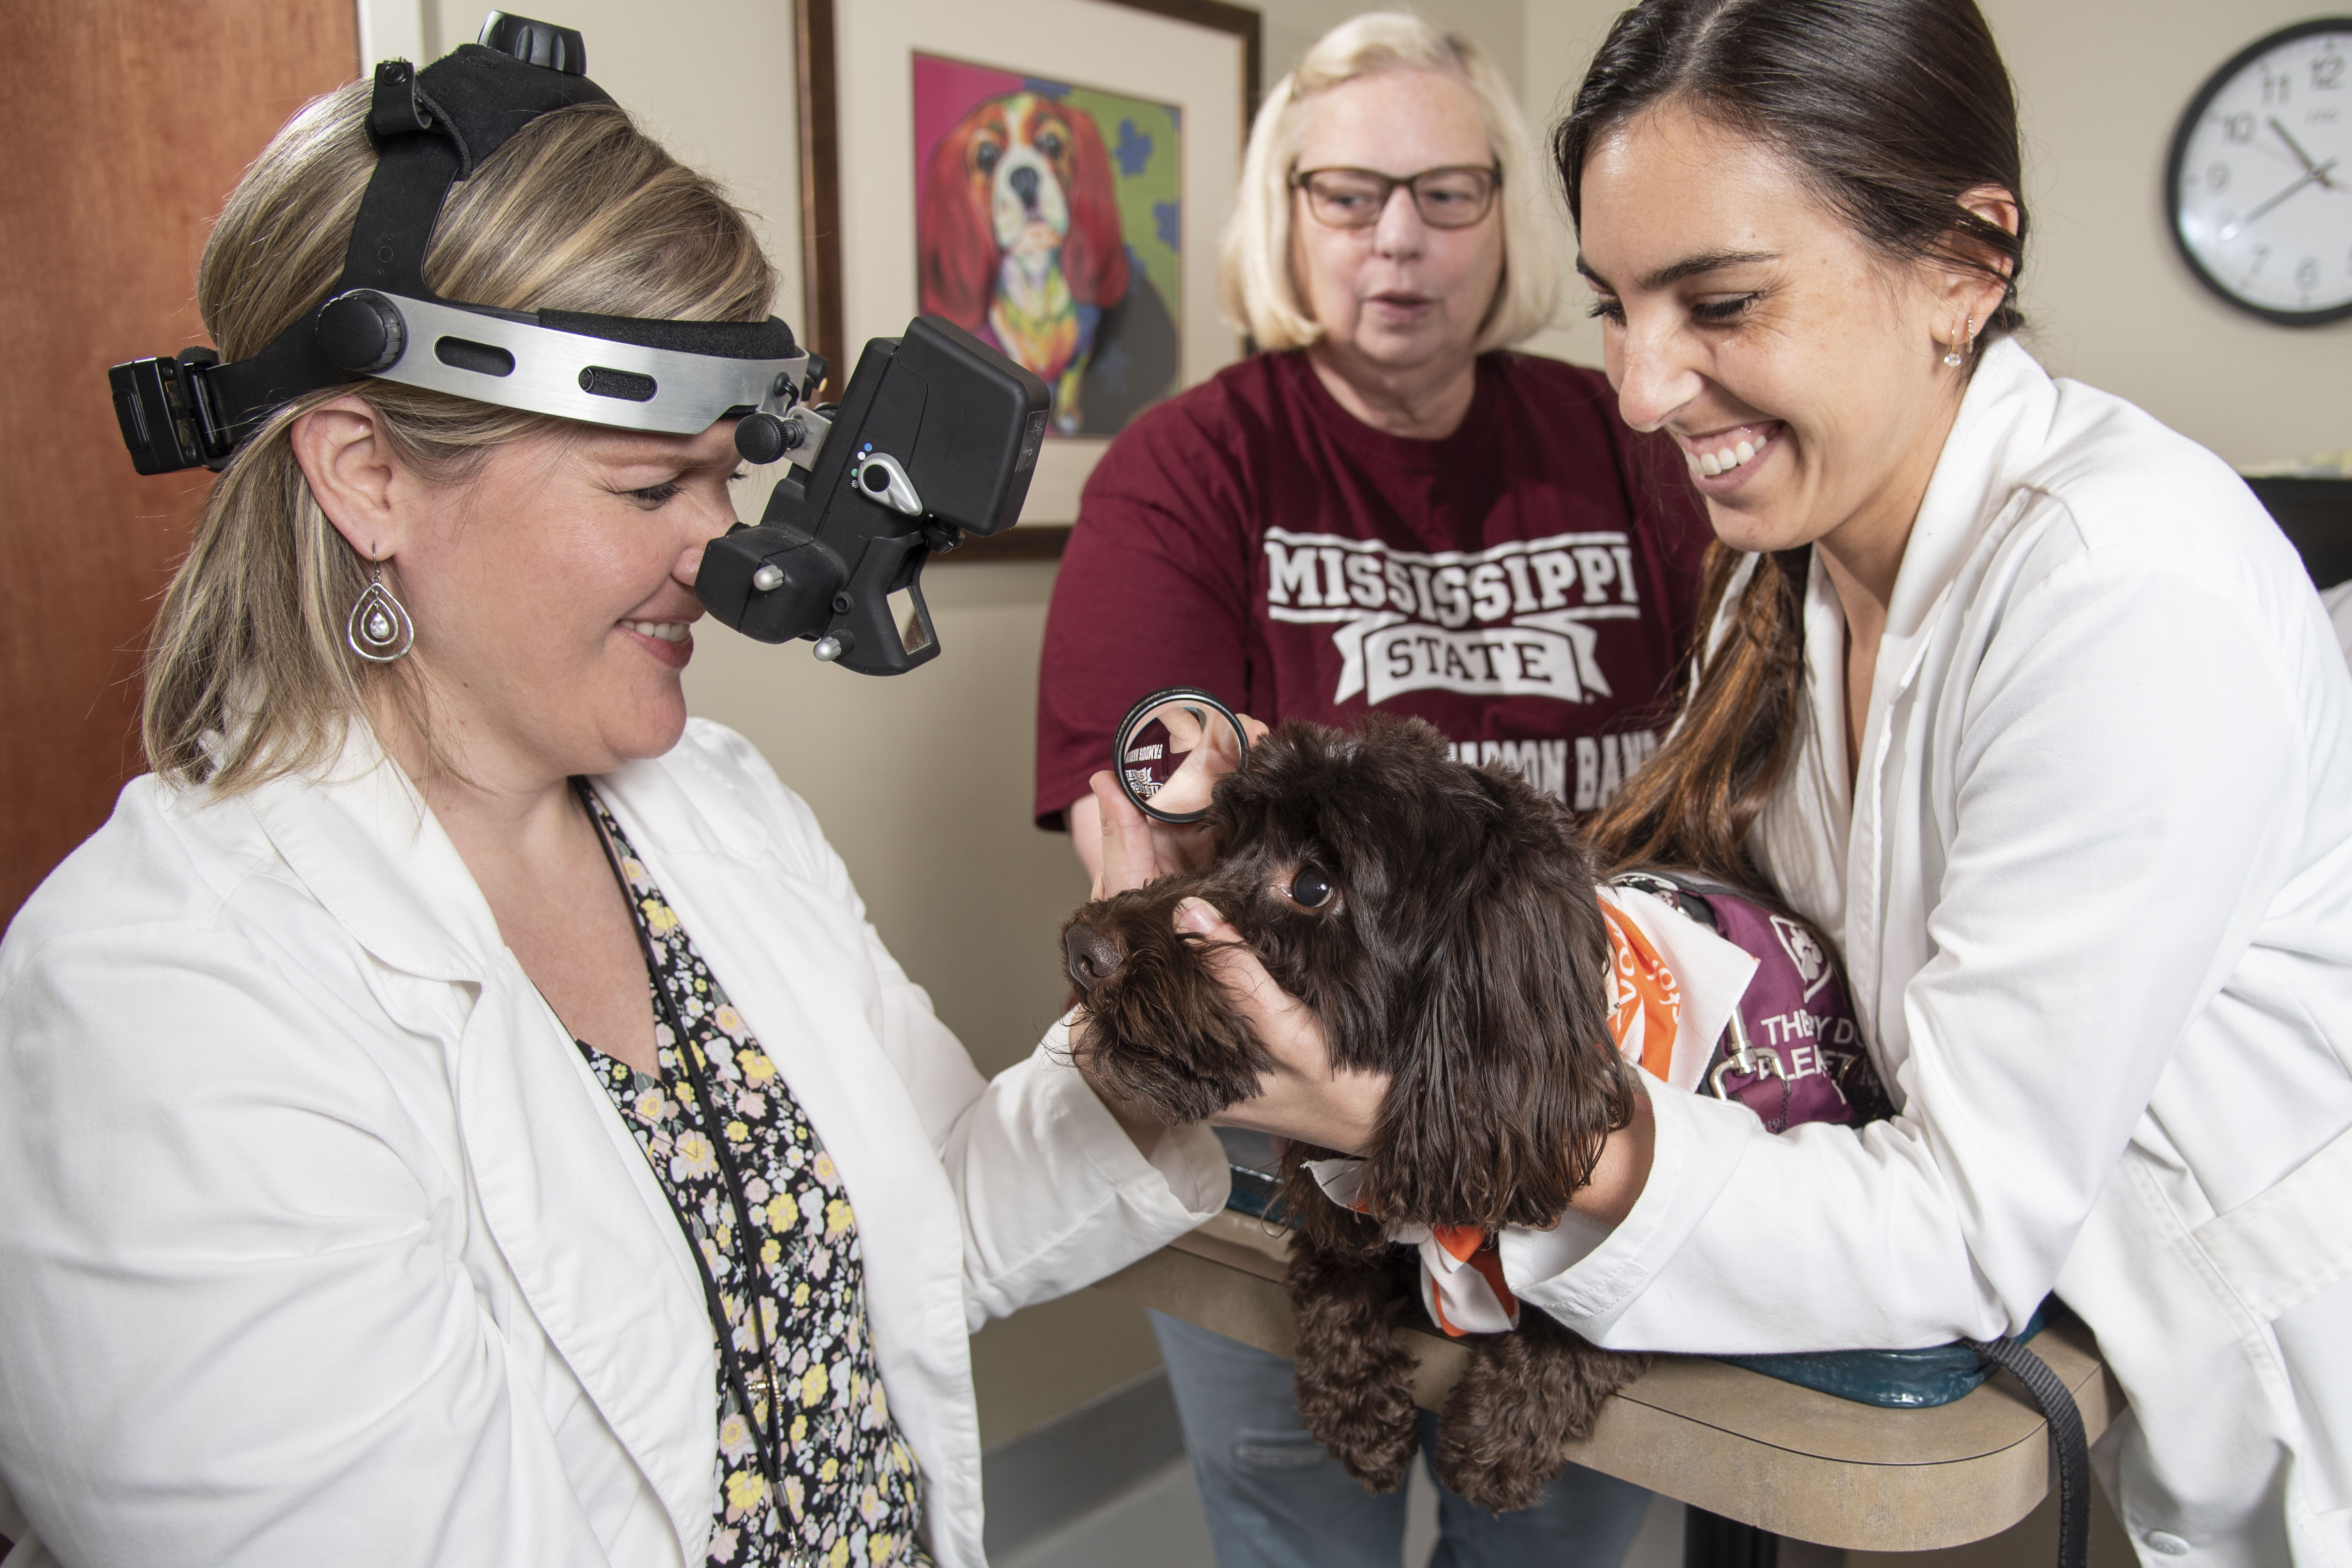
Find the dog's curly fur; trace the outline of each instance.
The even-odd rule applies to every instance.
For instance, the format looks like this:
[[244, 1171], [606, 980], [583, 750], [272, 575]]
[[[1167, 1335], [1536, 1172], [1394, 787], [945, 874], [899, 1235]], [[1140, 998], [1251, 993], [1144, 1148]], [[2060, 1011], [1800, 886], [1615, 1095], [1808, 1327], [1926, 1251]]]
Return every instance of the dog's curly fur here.
[[[1387, 1241], [1391, 1225], [1549, 1226], [1589, 1177], [1607, 1134], [1629, 1121], [1635, 1089], [1606, 1028], [1608, 945], [1591, 860], [1562, 809], [1507, 770], [1459, 764], [1426, 723], [1373, 717], [1356, 733], [1290, 722], [1252, 748], [1249, 766], [1218, 781], [1207, 820], [1217, 850], [1213, 865], [1085, 906], [1064, 927], [1065, 962], [1084, 1002], [1072, 1048], [1109, 1084], [1178, 1122], [1200, 1121], [1251, 1096], [1271, 1060], [1206, 970], [1200, 938], [1173, 929], [1174, 905], [1196, 895], [1221, 910], [1276, 982], [1318, 1014], [1336, 1068], [1386, 1072], [1391, 1080], [1366, 1159], [1360, 1214], [1326, 1199], [1304, 1164], [1332, 1152], [1291, 1143], [1283, 1155], [1283, 1210], [1297, 1226], [1288, 1281], [1298, 1321], [1298, 1407], [1308, 1429], [1372, 1492], [1401, 1485], [1417, 1442], [1409, 1358], [1392, 1329], [1419, 1310], [1413, 1254]], [[1441, 1413], [1438, 1470], [1448, 1487], [1496, 1512], [1530, 1506], [1563, 1465], [1565, 1442], [1588, 1435], [1604, 1400], [1645, 1366], [1645, 1359], [1598, 1350], [1531, 1307], [1513, 1332], [1474, 1338], [1471, 1367]]]

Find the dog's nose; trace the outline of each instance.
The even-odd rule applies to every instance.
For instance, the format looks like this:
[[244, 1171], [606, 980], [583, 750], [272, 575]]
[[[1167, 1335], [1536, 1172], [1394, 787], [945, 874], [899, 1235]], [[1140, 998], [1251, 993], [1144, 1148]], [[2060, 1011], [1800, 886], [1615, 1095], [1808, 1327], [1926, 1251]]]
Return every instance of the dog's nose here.
[[1009, 184], [1026, 207], [1033, 211], [1036, 208], [1040, 176], [1035, 169], [1024, 166], [1014, 169], [1009, 176]]
[[1065, 936], [1068, 974], [1081, 993], [1089, 993], [1097, 984], [1110, 977], [1123, 963], [1123, 954], [1116, 944], [1083, 920], [1073, 922]]

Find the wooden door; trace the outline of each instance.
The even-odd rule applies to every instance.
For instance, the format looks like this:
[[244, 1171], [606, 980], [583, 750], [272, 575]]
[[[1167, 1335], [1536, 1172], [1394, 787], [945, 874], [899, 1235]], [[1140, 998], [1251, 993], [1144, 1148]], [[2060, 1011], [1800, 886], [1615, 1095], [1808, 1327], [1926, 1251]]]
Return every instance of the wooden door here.
[[205, 471], [150, 478], [135, 476], [114, 424], [105, 374], [110, 363], [205, 342], [193, 305], [196, 263], [212, 219], [248, 162], [302, 102], [354, 77], [359, 56], [353, 0], [5, 0], [0, 8], [0, 458], [10, 468], [0, 508], [0, 921], [8, 918], [60, 858], [105, 819], [120, 784], [143, 769], [137, 737], [140, 657], [150, 619], [210, 484]]

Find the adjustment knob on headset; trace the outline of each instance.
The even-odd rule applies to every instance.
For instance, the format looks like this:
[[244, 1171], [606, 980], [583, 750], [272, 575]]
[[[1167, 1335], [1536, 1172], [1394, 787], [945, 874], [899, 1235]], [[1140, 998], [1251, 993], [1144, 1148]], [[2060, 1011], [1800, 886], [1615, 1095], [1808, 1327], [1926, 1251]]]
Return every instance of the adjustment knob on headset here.
[[355, 289], [330, 300], [320, 311], [314, 331], [319, 351], [331, 363], [360, 374], [375, 374], [394, 365], [405, 349], [405, 324], [399, 311], [388, 298], [372, 289]]
[[580, 31], [495, 10], [488, 12], [478, 39], [480, 45], [532, 65], [576, 76], [585, 75], [584, 44]]
[[800, 444], [800, 433], [782, 418], [765, 412], [754, 412], [739, 420], [735, 433], [735, 445], [740, 455], [749, 462], [761, 465], [772, 464]]

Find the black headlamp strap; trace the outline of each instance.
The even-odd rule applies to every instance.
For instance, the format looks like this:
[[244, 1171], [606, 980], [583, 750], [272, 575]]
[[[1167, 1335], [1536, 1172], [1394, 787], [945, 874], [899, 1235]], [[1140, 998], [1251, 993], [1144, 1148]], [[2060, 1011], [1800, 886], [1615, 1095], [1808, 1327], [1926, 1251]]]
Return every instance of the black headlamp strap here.
[[[459, 172], [462, 151], [444, 128], [447, 122], [430, 113], [430, 100], [416, 89], [407, 61], [387, 61], [378, 65], [370, 129], [379, 149], [378, 162], [356, 214], [341, 275], [329, 297], [362, 286], [413, 297], [433, 298], [422, 276], [424, 261], [438, 216]], [[423, 122], [386, 133], [387, 106], [407, 106]]]
[[[419, 71], [407, 60], [377, 65], [367, 129], [380, 154], [356, 215], [341, 276], [327, 292], [330, 299], [361, 287], [427, 300], [437, 299], [424, 279], [422, 266], [451, 187], [533, 120], [560, 108], [613, 101], [594, 82], [571, 71], [470, 43]], [[240, 362], [215, 366], [204, 375], [202, 395], [217, 458], [221, 462], [275, 410], [303, 393], [362, 379], [326, 358], [317, 345], [316, 311], [299, 317], [258, 353]]]
[[471, 43], [419, 71], [402, 60], [377, 65], [368, 127], [379, 151], [379, 163], [361, 202], [342, 276], [330, 295], [362, 287], [417, 298], [435, 299], [422, 277], [425, 255], [449, 190], [526, 125], [547, 112], [583, 103], [611, 103], [611, 98], [583, 76], [540, 65]]
[[[404, 135], [387, 142], [360, 205], [341, 279], [328, 291], [329, 299], [361, 287], [431, 299], [421, 274], [425, 249], [457, 168], [457, 155], [448, 140], [427, 132]], [[245, 441], [272, 411], [301, 394], [361, 379], [320, 352], [314, 310], [297, 318], [260, 352], [247, 360], [215, 366], [203, 378], [212, 422], [226, 444], [222, 455]]]
[[353, 288], [371, 288], [411, 297], [436, 298], [426, 288], [422, 270], [432, 233], [457, 172], [457, 152], [448, 141], [426, 132], [404, 136], [385, 145], [356, 216], [341, 279], [330, 289], [330, 297]]

